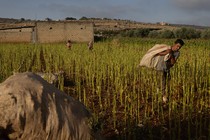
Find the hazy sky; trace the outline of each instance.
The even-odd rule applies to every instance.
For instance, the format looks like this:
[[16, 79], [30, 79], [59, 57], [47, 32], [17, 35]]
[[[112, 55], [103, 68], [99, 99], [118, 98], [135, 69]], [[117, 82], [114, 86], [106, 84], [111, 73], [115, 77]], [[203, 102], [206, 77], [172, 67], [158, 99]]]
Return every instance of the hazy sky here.
[[149, 23], [154, 23], [164, 21], [164, 22], [182, 24], [199, 25], [210, 26], [210, 0], [0, 0], [0, 17], [5, 18], [15, 18], [19, 19], [21, 18], [42, 20], [46, 18], [50, 18], [54, 20], [63, 19], [67, 17], [73, 17], [78, 19], [84, 16], [90, 18], [90, 17], [101, 18], [124, 19], [137, 21]]

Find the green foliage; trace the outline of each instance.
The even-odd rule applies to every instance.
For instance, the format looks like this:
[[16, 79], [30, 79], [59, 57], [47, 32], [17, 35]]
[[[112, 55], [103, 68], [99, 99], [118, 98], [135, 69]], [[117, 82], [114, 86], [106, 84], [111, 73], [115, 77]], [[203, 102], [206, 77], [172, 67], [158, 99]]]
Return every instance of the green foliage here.
[[165, 30], [161, 31], [157, 30], [153, 30], [152, 32], [151, 30], [148, 36], [148, 37], [153, 38], [159, 38], [162, 39], [160, 38], [165, 39], [170, 39], [175, 37], [173, 31], [169, 30]]
[[148, 35], [149, 38], [158, 38], [159, 34], [159, 32], [155, 30], [151, 31], [150, 31]]
[[165, 30], [160, 33], [160, 38], [170, 39], [175, 37], [175, 36], [173, 32], [174, 31], [169, 30]]
[[146, 28], [142, 28], [140, 29], [135, 29], [122, 31], [120, 32], [120, 36], [125, 37], [142, 37], [140, 38], [144, 37], [147, 37], [150, 31], [150, 30]]
[[[141, 129], [148, 132], [149, 139], [157, 137], [152, 128], [156, 127], [155, 131], [160, 130], [160, 134], [158, 138], [163, 139], [170, 134], [172, 139], [186, 139], [187, 135], [189, 139], [195, 139], [207, 136], [204, 132], [208, 133], [209, 117], [209, 97], [210, 77], [209, 49], [210, 40], [186, 40], [185, 45], [181, 50], [181, 54], [176, 65], [171, 70], [171, 76], [170, 87], [167, 89], [169, 98], [168, 107], [163, 107], [161, 100], [161, 93], [157, 90], [160, 82], [156, 72], [148, 69], [137, 67], [143, 55], [154, 45], [158, 43], [172, 44], [175, 40], [163, 39], [157, 39], [121, 38], [123, 39], [108, 40], [101, 42], [95, 43], [93, 51], [89, 51], [86, 44], [81, 43], [73, 44], [72, 50], [67, 50], [64, 44], [0, 44], [0, 78], [1, 82], [11, 75], [13, 71], [22, 72], [26, 71], [41, 72], [57, 72], [62, 69], [65, 73], [65, 77], [59, 79], [59, 86], [60, 90], [64, 90], [66, 94], [70, 95], [84, 103], [89, 108], [98, 124], [102, 126], [102, 131], [110, 134], [113, 129], [115, 135], [118, 130], [120, 137], [131, 139], [128, 134], [133, 136], [138, 134], [137, 132], [134, 134], [134, 130]], [[164, 130], [158, 129], [164, 126]], [[140, 137], [133, 137], [134, 140]]]
[[66, 17], [65, 20], [78, 20], [76, 18], [70, 17]]
[[88, 18], [83, 16], [84, 17], [82, 17], [78, 20], [88, 20]]
[[20, 20], [21, 22], [25, 21], [25, 18], [21, 18]]
[[207, 29], [202, 32], [201, 33], [201, 38], [206, 39], [210, 39], [210, 29]]
[[134, 30], [134, 37], [147, 37], [150, 31], [150, 30], [146, 28], [141, 28], [143, 29], [138, 29]]
[[103, 36], [110, 37], [116, 36], [125, 37], [138, 37], [143, 38], [147, 37], [151, 38], [166, 39], [180, 38], [185, 39], [192, 39], [205, 38], [209, 38], [210, 31], [208, 30], [202, 32], [193, 28], [187, 28], [183, 27], [183, 28], [178, 29], [171, 31], [173, 30], [167, 30], [169, 29], [163, 30], [154, 30], [146, 28], [137, 29], [133, 29], [118, 31], [103, 31]]
[[185, 39], [190, 39], [205, 38], [209, 38], [210, 31], [208, 30], [202, 32], [193, 28], [188, 28], [182, 27], [184, 28], [177, 29], [173, 31], [171, 30], [153, 30], [145, 28], [139, 29], [135, 29], [122, 31], [119, 33], [121, 37], [144, 37], [164, 39], [180, 38]]
[[175, 36], [176, 38], [189, 39], [195, 39], [200, 37], [200, 31], [198, 31], [193, 28], [187, 28], [183, 27], [183, 28], [175, 30]]

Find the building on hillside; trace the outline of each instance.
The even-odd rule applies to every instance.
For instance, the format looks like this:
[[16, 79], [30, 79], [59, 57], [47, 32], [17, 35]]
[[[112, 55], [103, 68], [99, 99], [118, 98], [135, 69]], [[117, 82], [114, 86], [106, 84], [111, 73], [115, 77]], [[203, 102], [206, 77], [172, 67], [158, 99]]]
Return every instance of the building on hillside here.
[[169, 23], [163, 22], [164, 21], [157, 23], [163, 26], [168, 25], [169, 25]]
[[94, 40], [94, 36], [93, 23], [82, 22], [76, 21], [67, 22], [55, 21], [42, 21], [38, 22], [34, 22], [34, 24], [30, 26], [20, 26], [8, 28], [0, 28], [0, 42], [18, 42], [39, 43], [50, 43], [61, 42], [65, 42], [70, 39], [73, 42], [88, 42], [92, 40]]

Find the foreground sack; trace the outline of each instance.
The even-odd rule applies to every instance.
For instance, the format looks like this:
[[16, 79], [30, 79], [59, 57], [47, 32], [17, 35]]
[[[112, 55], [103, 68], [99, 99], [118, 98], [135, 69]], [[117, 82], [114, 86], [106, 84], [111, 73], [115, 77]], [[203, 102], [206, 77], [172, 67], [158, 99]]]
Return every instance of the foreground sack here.
[[0, 84], [0, 135], [4, 133], [6, 135], [11, 139], [38, 140], [86, 140], [91, 139], [90, 129], [87, 124], [90, 114], [83, 104], [55, 88], [53, 85], [48, 83], [39, 76], [33, 73], [28, 72], [16, 74], [8, 78], [7, 80]]

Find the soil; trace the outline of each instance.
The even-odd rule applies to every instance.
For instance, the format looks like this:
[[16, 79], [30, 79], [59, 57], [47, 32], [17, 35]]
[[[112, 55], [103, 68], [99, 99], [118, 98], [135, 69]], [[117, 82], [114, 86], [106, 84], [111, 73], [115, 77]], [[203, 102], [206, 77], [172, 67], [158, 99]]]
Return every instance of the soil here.
[[[116, 116], [116, 127], [114, 127], [114, 122], [112, 109], [100, 109], [99, 99], [93, 96], [92, 91], [85, 86], [87, 94], [87, 102], [94, 103], [94, 110], [99, 117], [93, 126], [94, 131], [100, 131], [101, 135], [106, 139], [117, 140], [115, 139], [122, 140], [131, 140], [139, 139], [144, 140], [152, 139], [156, 140], [181, 139], [199, 139], [206, 140], [210, 138], [209, 132], [210, 116], [208, 109], [201, 112], [195, 110], [191, 112], [190, 117], [186, 117], [186, 114], [182, 114], [182, 103], [179, 103], [178, 98], [181, 98], [183, 95], [183, 91], [177, 86], [177, 93], [171, 98], [176, 101], [178, 105], [178, 112], [169, 112], [169, 104], [165, 103], [166, 104], [160, 103], [160, 106], [163, 106], [163, 116], [161, 119], [157, 114], [156, 116], [157, 112], [149, 112], [151, 117], [145, 119], [144, 114], [146, 108], [145, 101], [139, 101], [142, 103], [139, 107], [141, 116], [127, 116], [126, 121], [127, 121], [125, 124], [125, 106], [121, 105], [117, 99], [116, 103], [117, 105]], [[73, 81], [65, 79], [65, 87], [64, 89], [66, 93], [78, 99], [77, 94], [74, 89], [76, 85]], [[147, 102], [147, 107], [150, 108], [152, 107], [152, 101], [150, 97]], [[137, 119], [142, 119], [141, 123], [137, 124]], [[101, 99], [103, 102], [103, 95], [105, 99], [106, 94], [103, 94]], [[104, 87], [104, 93], [107, 89], [107, 87]], [[91, 111], [91, 108], [88, 109]]]

